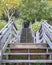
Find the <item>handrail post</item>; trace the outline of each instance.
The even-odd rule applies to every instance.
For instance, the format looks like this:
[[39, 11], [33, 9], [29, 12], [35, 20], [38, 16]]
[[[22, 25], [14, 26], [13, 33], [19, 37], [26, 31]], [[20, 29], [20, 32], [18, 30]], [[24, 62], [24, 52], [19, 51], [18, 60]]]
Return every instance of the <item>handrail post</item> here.
[[39, 40], [39, 31], [37, 31], [36, 34], [36, 43], [40, 43]]
[[0, 51], [0, 65], [1, 65], [2, 61], [2, 55]]
[[1, 48], [0, 55], [0, 65], [2, 65], [2, 61], [3, 51]]
[[34, 37], [34, 44], [35, 42], [35, 38], [34, 31], [32, 29], [32, 23], [30, 21], [29, 29], [30, 27], [32, 34], [33, 39]]
[[0, 37], [0, 51], [2, 47], [1, 39]]

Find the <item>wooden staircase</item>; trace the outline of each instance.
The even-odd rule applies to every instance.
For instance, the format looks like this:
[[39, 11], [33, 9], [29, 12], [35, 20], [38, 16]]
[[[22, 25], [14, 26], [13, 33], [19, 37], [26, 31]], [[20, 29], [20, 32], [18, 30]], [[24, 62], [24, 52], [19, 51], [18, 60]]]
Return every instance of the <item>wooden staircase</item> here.
[[[35, 34], [33, 39], [32, 33], [30, 28], [23, 28], [21, 33], [20, 40], [19, 38], [20, 42], [15, 42], [17, 43], [13, 42], [12, 44], [11, 40], [14, 38], [17, 38], [18, 41], [17, 34], [18, 34], [17, 31], [16, 27], [15, 27], [13, 22], [11, 22], [0, 32], [2, 33], [0, 39], [1, 48], [0, 57], [0, 65], [39, 65], [37, 64], [41, 65], [39, 64], [44, 65], [52, 65], [52, 32], [51, 34], [52, 30], [52, 27], [46, 23], [44, 23], [43, 22], [42, 27], [40, 31], [36, 33], [36, 36]], [[46, 44], [45, 42], [46, 40]], [[48, 31], [49, 30], [51, 31]]]
[[29, 28], [23, 28], [22, 31], [20, 41], [22, 43], [33, 43], [34, 41], [32, 36], [31, 29]]
[[[11, 65], [14, 64], [14, 65], [23, 65], [24, 64], [24, 65], [33, 65], [34, 64], [35, 65], [36, 63], [41, 63], [45, 65], [47, 62], [49, 65], [51, 65], [51, 64], [49, 64], [49, 63], [52, 63], [52, 50], [49, 47], [46, 47], [46, 44], [31, 44], [31, 43], [30, 44], [16, 44], [16, 45], [15, 44], [9, 44], [9, 47], [7, 47], [6, 51], [3, 53], [3, 59], [2, 62], [4, 64], [10, 65], [11, 64]], [[34, 63], [32, 64], [32, 63]]]

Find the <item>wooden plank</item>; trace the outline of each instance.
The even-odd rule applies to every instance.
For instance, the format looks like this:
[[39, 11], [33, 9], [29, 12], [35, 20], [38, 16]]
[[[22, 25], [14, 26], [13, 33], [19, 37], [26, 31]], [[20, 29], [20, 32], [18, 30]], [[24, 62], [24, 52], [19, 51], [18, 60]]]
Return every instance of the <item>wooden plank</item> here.
[[9, 30], [5, 33], [5, 34], [1, 40], [1, 43], [5, 43], [7, 38], [8, 37], [10, 33]]
[[[32, 49], [48, 49], [46, 48], [51, 49], [50, 47], [42, 46], [47, 44], [42, 43], [40, 44], [30, 44], [26, 43], [28, 44], [23, 43], [25, 44], [21, 43], [19, 44], [11, 43], [10, 45], [10, 49], [29, 49], [27, 48]], [[8, 48], [9, 48], [9, 47], [8, 46]]]
[[[39, 37], [40, 39], [43, 35], [43, 34], [42, 32]], [[40, 33], [40, 32], [39, 31], [39, 33]]]
[[11, 35], [9, 35], [9, 37], [5, 43], [2, 49], [3, 52], [6, 50], [7, 46], [10, 41], [11, 37]]
[[17, 31], [13, 25], [13, 30], [17, 35]]
[[52, 50], [52, 43], [46, 35], [47, 34], [44, 34], [45, 38], [45, 39], [47, 42], [47, 43], [50, 47]]
[[44, 31], [50, 38], [52, 41], [52, 33], [45, 27], [44, 26]]
[[40, 43], [43, 42], [43, 36], [39, 41]]
[[37, 30], [36, 35], [36, 43], [40, 43], [39, 40], [39, 32]]
[[35, 48], [33, 49], [38, 48], [43, 48], [44, 46], [43, 47], [44, 44], [39, 45], [41, 44], [37, 45], [39, 44], [36, 45], [32, 44], [27, 45], [29, 44], [17, 44], [13, 43], [15, 44], [10, 45], [10, 48]]
[[52, 26], [45, 21], [43, 23], [49, 28], [52, 30]]
[[46, 25], [48, 24], [42, 23], [44, 27], [45, 26], [50, 32], [52, 32], [52, 28], [48, 26]]
[[41, 49], [47, 50], [45, 49], [51, 50], [51, 48], [47, 47], [49, 48], [45, 47], [43, 47], [39, 48], [41, 47], [32, 48], [34, 47], [30, 48], [22, 48], [10, 47], [11, 48], [7, 47], [7, 49]]
[[2, 64], [2, 50], [0, 50], [0, 65]]
[[52, 53], [32, 53], [28, 52], [30, 53], [3, 53], [3, 55], [52, 55]]
[[2, 60], [2, 63], [52, 63], [52, 60]]

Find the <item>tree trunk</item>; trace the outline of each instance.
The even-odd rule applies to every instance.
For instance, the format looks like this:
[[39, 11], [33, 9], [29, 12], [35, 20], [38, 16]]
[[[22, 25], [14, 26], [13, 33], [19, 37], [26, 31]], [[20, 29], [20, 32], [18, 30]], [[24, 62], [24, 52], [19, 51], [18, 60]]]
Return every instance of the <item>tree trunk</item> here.
[[35, 18], [35, 22], [37, 22], [37, 18]]

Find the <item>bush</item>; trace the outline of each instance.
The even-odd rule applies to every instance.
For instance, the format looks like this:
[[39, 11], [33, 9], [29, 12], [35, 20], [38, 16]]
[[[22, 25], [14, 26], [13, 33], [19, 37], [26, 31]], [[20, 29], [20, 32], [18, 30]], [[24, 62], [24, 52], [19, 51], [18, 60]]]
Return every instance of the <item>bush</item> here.
[[0, 20], [0, 31], [7, 23], [5, 20]]
[[32, 24], [32, 28], [35, 33], [39, 30], [41, 26], [41, 22], [36, 22]]
[[18, 30], [20, 30], [21, 26], [21, 24], [23, 21], [24, 20], [19, 18], [18, 21], [16, 18], [15, 22], [14, 22]]

